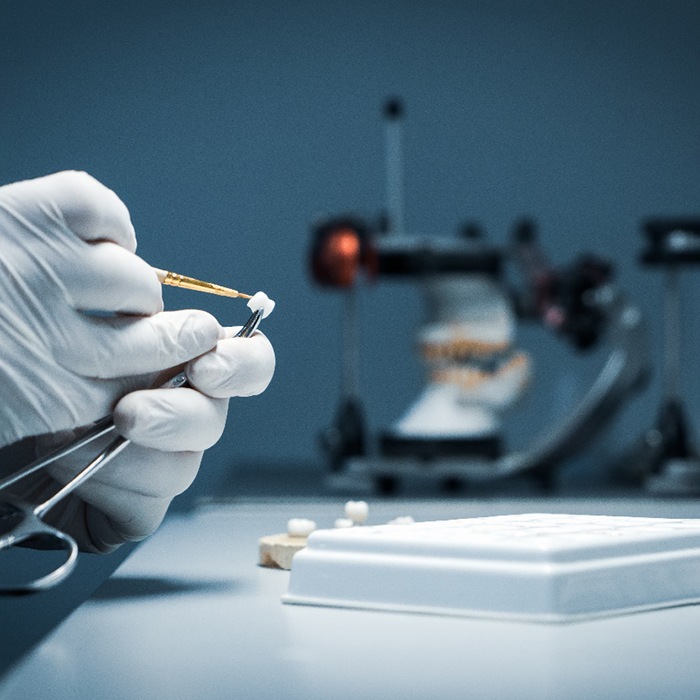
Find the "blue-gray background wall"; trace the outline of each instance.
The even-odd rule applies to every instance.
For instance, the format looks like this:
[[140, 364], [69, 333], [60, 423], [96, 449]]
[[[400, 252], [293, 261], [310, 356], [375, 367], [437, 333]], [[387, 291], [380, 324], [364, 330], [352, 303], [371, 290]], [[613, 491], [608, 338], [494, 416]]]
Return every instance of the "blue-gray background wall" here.
[[[297, 464], [317, 459], [316, 434], [330, 419], [338, 393], [339, 298], [312, 287], [306, 265], [310, 222], [320, 214], [353, 211], [375, 216], [384, 204], [382, 101], [389, 95], [401, 95], [407, 106], [405, 133], [406, 222], [409, 232], [452, 236], [463, 219], [480, 219], [495, 244], [506, 243], [512, 221], [525, 213], [539, 220], [543, 244], [559, 264], [588, 249], [615, 260], [619, 282], [648, 317], [657, 367], [661, 358], [660, 276], [638, 266], [640, 219], [651, 214], [692, 214], [700, 212], [700, 5], [696, 2], [522, 2], [518, 0], [341, 2], [166, 1], [6, 0], [0, 9], [0, 181], [9, 182], [67, 168], [85, 169], [117, 191], [130, 208], [144, 258], [155, 265], [251, 290], [264, 289], [279, 302], [265, 329], [277, 348], [278, 372], [265, 396], [233, 402], [226, 436], [207, 456], [200, 489], [237, 463], [259, 460]], [[420, 387], [422, 371], [413, 353], [413, 334], [421, 315], [419, 295], [410, 285], [386, 284], [362, 291], [362, 308], [376, 313], [364, 323], [364, 389], [371, 425], [376, 428], [398, 416]], [[531, 397], [508, 419], [513, 443], [553, 422], [590, 381], [599, 358], [581, 359], [542, 332], [525, 328], [520, 343], [535, 356], [535, 378]], [[658, 371], [653, 385], [627, 410], [605, 442], [591, 451], [591, 469], [651, 424], [659, 398]], [[691, 416], [700, 423], [695, 347], [699, 344], [696, 272], [684, 278], [686, 317], [684, 383]], [[246, 316], [242, 305], [168, 290], [169, 306], [200, 305], [233, 324]]]

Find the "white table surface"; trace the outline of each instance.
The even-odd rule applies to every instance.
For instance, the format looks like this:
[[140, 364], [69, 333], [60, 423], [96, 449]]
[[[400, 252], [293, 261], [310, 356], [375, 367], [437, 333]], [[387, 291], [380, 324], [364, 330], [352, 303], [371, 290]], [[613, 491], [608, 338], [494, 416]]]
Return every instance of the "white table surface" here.
[[[686, 606], [577, 623], [553, 625], [281, 605], [280, 598], [287, 586], [290, 573], [257, 567], [257, 538], [284, 530], [288, 517], [309, 517], [326, 527], [342, 514], [342, 499], [309, 501], [254, 501], [212, 506], [169, 518], [157, 533], [134, 552], [92, 598], [83, 604], [0, 682], [0, 699], [220, 698], [306, 700], [450, 698], [587, 698], [683, 699], [700, 697], [700, 606]], [[403, 514], [422, 520], [522, 512], [559, 512], [670, 517], [700, 517], [700, 502], [635, 500], [493, 500], [416, 502], [396, 501], [370, 502], [370, 523], [380, 523]]]

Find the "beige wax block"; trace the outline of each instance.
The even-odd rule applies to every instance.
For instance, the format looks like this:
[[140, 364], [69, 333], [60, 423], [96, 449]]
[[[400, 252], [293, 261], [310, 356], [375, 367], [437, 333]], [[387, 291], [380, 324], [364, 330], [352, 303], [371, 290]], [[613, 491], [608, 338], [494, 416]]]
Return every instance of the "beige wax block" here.
[[303, 549], [306, 545], [307, 537], [291, 536], [284, 533], [261, 537], [259, 540], [259, 565], [270, 568], [278, 568], [286, 570], [290, 570], [292, 565], [292, 559], [295, 553]]

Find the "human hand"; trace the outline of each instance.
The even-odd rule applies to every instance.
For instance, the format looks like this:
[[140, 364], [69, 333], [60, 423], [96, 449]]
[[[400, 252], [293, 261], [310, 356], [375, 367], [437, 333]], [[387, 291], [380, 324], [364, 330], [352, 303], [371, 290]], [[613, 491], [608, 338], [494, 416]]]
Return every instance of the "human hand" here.
[[[161, 522], [173, 497], [186, 490], [197, 474], [204, 450], [216, 442], [224, 430], [229, 396], [255, 396], [267, 387], [274, 371], [275, 359], [271, 344], [259, 330], [250, 338], [233, 337], [238, 328], [227, 328], [226, 335], [213, 350], [187, 364], [186, 371], [191, 388], [138, 390], [127, 394], [115, 407], [114, 421], [119, 433], [132, 440], [132, 445], [75, 491], [77, 496], [71, 496], [50, 512], [50, 522], [73, 535], [83, 550], [107, 552], [126, 541], [142, 539], [153, 532]], [[66, 483], [85, 465], [87, 458], [78, 451], [46, 470], [58, 483]], [[42, 453], [75, 437], [71, 432], [42, 439]]]
[[211, 315], [198, 311], [162, 312], [161, 287], [151, 267], [135, 254], [136, 239], [127, 208], [115, 194], [85, 173], [66, 172], [0, 187], [0, 331], [4, 339], [0, 346], [0, 384], [4, 398], [0, 404], [0, 447], [29, 436], [50, 433], [81, 426], [110, 413], [118, 399], [131, 388], [147, 386], [154, 373], [189, 360], [213, 348], [223, 330]]
[[[250, 339], [222, 338], [226, 334], [213, 317], [201, 311], [162, 312], [161, 288], [151, 267], [135, 255], [136, 240], [127, 209], [115, 194], [85, 173], [64, 172], [0, 188], [0, 327], [5, 341], [0, 347], [0, 383], [3, 387], [3, 401], [0, 405], [0, 447], [32, 435], [42, 435], [42, 447], [68, 437], [66, 432], [113, 412], [117, 430], [134, 443], [100, 474], [95, 476], [50, 515], [78, 538], [83, 549], [106, 551], [125, 539], [140, 539], [157, 527], [171, 499], [192, 481], [201, 460], [201, 451], [215, 442], [223, 431], [228, 396], [258, 393], [269, 383], [274, 367], [274, 352], [262, 333]], [[161, 371], [195, 359], [187, 368], [194, 389], [149, 390]], [[46, 472], [63, 484], [76, 469], [68, 461]], [[37, 494], [47, 489], [46, 475], [31, 485]]]

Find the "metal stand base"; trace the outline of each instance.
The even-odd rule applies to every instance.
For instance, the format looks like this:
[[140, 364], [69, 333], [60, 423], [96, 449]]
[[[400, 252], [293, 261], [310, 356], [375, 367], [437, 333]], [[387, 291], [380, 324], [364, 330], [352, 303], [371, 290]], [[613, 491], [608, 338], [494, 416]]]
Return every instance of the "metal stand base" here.
[[662, 464], [659, 472], [648, 476], [645, 481], [645, 487], [648, 492], [657, 495], [679, 495], [683, 496], [694, 495], [700, 495], [700, 459], [669, 459]]
[[648, 432], [645, 440], [648, 451], [648, 470], [644, 478], [644, 487], [651, 493], [659, 495], [691, 495], [700, 494], [700, 457], [691, 446], [685, 413], [682, 403], [677, 399], [669, 399], [664, 405], [656, 428]]

